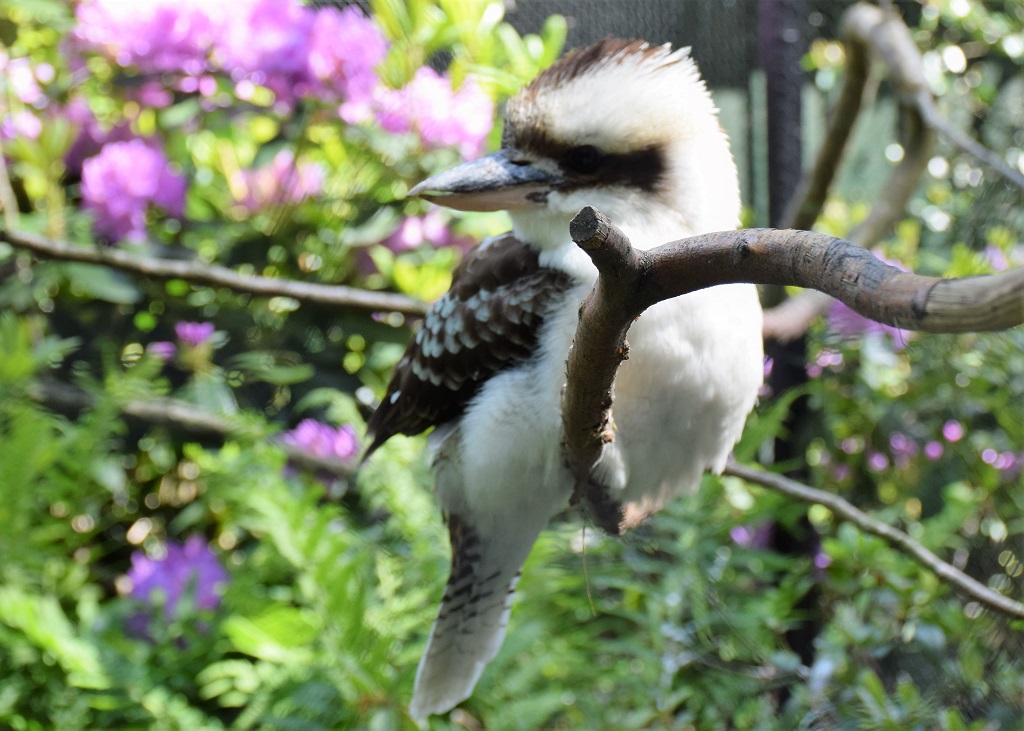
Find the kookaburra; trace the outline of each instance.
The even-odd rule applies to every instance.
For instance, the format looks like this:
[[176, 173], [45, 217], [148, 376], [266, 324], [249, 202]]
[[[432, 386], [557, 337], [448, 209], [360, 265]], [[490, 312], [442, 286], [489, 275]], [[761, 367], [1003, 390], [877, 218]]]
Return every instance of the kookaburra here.
[[[566, 508], [574, 485], [561, 453], [561, 391], [580, 304], [596, 280], [596, 268], [570, 238], [568, 223], [584, 205], [605, 213], [637, 247], [646, 249], [691, 235], [736, 228], [740, 206], [736, 170], [714, 105], [687, 50], [610, 38], [562, 57], [509, 101], [500, 151], [426, 179], [411, 193], [462, 211], [509, 211], [512, 232], [487, 240], [466, 256], [455, 273], [450, 291], [434, 305], [397, 366], [380, 406], [370, 420], [371, 452], [396, 433], [412, 435], [431, 427], [437, 497], [451, 532], [451, 575], [417, 675], [410, 713], [416, 719], [447, 711], [466, 698], [503, 641], [514, 587], [524, 560], [549, 519]], [[761, 310], [753, 285], [728, 285], [701, 291], [650, 307], [629, 330], [630, 353], [615, 379], [615, 450], [594, 471], [615, 502], [633, 515], [650, 513], [675, 494], [696, 488], [704, 470], [721, 471], [755, 401], [762, 379]]]

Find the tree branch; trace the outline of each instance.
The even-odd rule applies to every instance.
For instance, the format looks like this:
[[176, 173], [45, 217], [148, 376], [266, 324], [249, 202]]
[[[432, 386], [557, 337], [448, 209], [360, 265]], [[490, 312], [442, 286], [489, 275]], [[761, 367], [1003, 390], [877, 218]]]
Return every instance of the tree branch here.
[[868, 318], [908, 329], [935, 332], [958, 332], [1007, 329], [1024, 323], [1024, 267], [989, 276], [948, 279], [926, 277], [894, 269], [852, 242], [806, 231], [759, 229], [708, 234], [672, 242], [648, 251], [634, 251], [625, 235], [602, 214], [590, 207], [582, 209], [569, 227], [573, 239], [588, 254], [600, 272], [597, 283], [581, 305], [576, 335], [566, 363], [566, 384], [563, 394], [563, 453], [574, 479], [573, 504], [582, 504], [606, 530], [617, 532], [624, 512], [592, 474], [605, 445], [615, 439], [612, 423], [613, 381], [627, 350], [626, 335], [632, 322], [655, 303], [715, 285], [740, 282], [807, 287], [832, 295]]
[[[853, 6], [844, 14], [841, 29], [847, 59], [846, 76], [838, 103], [831, 116], [823, 144], [814, 167], [805, 177], [787, 210], [784, 220], [787, 228], [811, 229], [820, 214], [865, 94], [871, 57], [880, 60], [886, 68], [907, 118], [904, 156], [892, 172], [883, 192], [874, 203], [867, 216], [847, 237], [851, 241], [868, 249], [877, 243], [900, 218], [926, 167], [934, 146], [936, 131], [962, 149], [984, 161], [1015, 185], [1024, 188], [1024, 176], [1010, 168], [995, 154], [954, 127], [940, 114], [926, 81], [921, 55], [901, 18], [892, 10], [862, 3]], [[765, 312], [764, 336], [785, 342], [801, 335], [813, 321], [828, 309], [832, 298], [817, 292], [804, 292]]]
[[99, 265], [158, 279], [181, 279], [193, 284], [221, 287], [237, 292], [265, 296], [285, 296], [307, 303], [373, 311], [394, 312], [416, 316], [423, 316], [428, 308], [428, 303], [400, 294], [370, 291], [346, 286], [314, 283], [242, 274], [229, 268], [197, 261], [185, 261], [162, 259], [131, 254], [115, 249], [103, 249], [53, 240], [34, 234], [1, 229], [0, 240], [14, 247], [32, 252], [38, 257]]
[[[241, 422], [230, 417], [214, 414], [200, 409], [190, 403], [176, 399], [163, 397], [155, 397], [147, 399], [129, 399], [117, 401], [117, 408], [123, 416], [155, 425], [186, 432], [200, 436], [211, 436], [223, 439], [245, 435], [249, 432]], [[29, 395], [33, 400], [50, 408], [66, 411], [78, 412], [93, 407], [97, 400], [87, 392], [69, 385], [55, 381], [33, 383], [29, 389]], [[335, 460], [318, 457], [292, 445], [277, 442], [291, 463], [304, 470], [315, 473], [325, 473], [338, 478], [349, 478], [353, 471], [351, 466]]]
[[1024, 618], [1024, 604], [992, 590], [945, 561], [904, 532], [865, 513], [841, 497], [830, 493], [807, 486], [780, 475], [755, 469], [735, 463], [729, 463], [722, 474], [735, 476], [752, 483], [758, 484], [810, 504], [818, 504], [827, 508], [837, 517], [853, 524], [863, 531], [882, 538], [891, 545], [914, 558], [919, 563], [969, 597], [990, 608], [1016, 618]]

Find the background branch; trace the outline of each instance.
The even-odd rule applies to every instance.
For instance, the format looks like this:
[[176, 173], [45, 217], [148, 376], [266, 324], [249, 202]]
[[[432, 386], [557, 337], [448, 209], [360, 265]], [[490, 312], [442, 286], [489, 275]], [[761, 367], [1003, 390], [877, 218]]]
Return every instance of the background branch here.
[[181, 279], [193, 284], [221, 287], [237, 292], [265, 296], [281, 296], [294, 298], [300, 302], [346, 308], [386, 312], [394, 312], [421, 317], [428, 308], [427, 303], [405, 295], [367, 290], [350, 287], [242, 274], [227, 267], [196, 261], [181, 261], [142, 256], [114, 249], [103, 249], [54, 240], [34, 234], [3, 229], [0, 233], [0, 240], [16, 248], [29, 251], [38, 257], [106, 266], [135, 274], [160, 279]]
[[[902, 159], [892, 172], [883, 191], [873, 204], [867, 216], [847, 237], [850, 241], [866, 248], [872, 247], [898, 222], [931, 157], [937, 132], [965, 151], [988, 164], [1010, 182], [1024, 189], [1024, 175], [1012, 169], [994, 153], [953, 126], [942, 116], [928, 87], [921, 56], [905, 23], [894, 10], [861, 3], [853, 6], [844, 15], [840, 32], [846, 51], [845, 79], [839, 100], [831, 115], [823, 143], [814, 166], [805, 177], [786, 210], [783, 223], [786, 228], [811, 229], [821, 212], [864, 99], [869, 92], [868, 83], [871, 59], [877, 59], [885, 66], [890, 82], [897, 92], [906, 120]], [[816, 318], [825, 314], [833, 298], [818, 291], [807, 291], [765, 311], [764, 333], [766, 338], [787, 342], [800, 336]]]
[[837, 517], [853, 524], [863, 531], [879, 537], [906, 554], [966, 595], [990, 608], [1017, 618], [1024, 618], [1024, 604], [992, 590], [945, 561], [904, 532], [861, 511], [842, 497], [804, 485], [780, 475], [733, 463], [729, 463], [723, 473], [760, 485], [810, 504], [818, 504], [827, 508]]
[[[121, 415], [157, 426], [162, 426], [198, 436], [210, 436], [224, 439], [252, 434], [240, 420], [204, 411], [192, 404], [178, 399], [162, 397], [154, 397], [146, 399], [133, 399], [117, 400], [116, 405]], [[76, 412], [92, 408], [97, 401], [90, 393], [70, 385], [54, 381], [33, 383], [28, 392], [33, 400], [55, 410]], [[284, 451], [291, 463], [304, 470], [316, 473], [326, 473], [339, 478], [351, 477], [352, 467], [336, 460], [321, 458], [294, 446], [277, 441], [277, 445]]]

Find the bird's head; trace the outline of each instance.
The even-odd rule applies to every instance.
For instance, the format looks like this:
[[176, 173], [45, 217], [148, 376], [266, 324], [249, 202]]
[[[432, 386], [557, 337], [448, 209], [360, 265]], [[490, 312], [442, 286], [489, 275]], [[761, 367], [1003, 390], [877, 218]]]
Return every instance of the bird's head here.
[[653, 47], [643, 42], [609, 38], [564, 56], [513, 97], [507, 105], [501, 149], [492, 155], [468, 162], [423, 181], [410, 192], [436, 203], [460, 210], [485, 211], [508, 210], [516, 234], [544, 248], [568, 242], [568, 221], [586, 204], [603, 211], [632, 238], [634, 244], [645, 248], [687, 235], [733, 228], [738, 224], [739, 198], [735, 167], [712, 100], [687, 49], [673, 51], [668, 45]]

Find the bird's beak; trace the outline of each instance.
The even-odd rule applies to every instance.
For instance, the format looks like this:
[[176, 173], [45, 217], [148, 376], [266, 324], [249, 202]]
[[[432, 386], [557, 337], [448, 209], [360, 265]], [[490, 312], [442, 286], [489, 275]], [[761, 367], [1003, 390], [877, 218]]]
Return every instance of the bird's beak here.
[[437, 204], [464, 211], [496, 211], [545, 205], [547, 194], [563, 182], [561, 177], [537, 167], [515, 149], [504, 148], [488, 156], [462, 164], [422, 181], [409, 192], [409, 196], [419, 196]]

